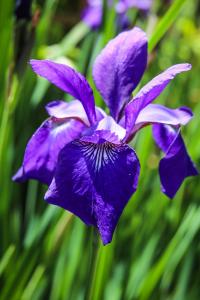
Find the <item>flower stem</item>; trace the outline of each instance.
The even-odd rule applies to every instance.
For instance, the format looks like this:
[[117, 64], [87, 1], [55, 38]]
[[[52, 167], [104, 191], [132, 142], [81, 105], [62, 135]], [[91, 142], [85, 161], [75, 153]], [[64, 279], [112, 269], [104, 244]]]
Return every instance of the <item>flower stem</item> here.
[[87, 282], [85, 296], [84, 298], [85, 300], [92, 299], [91, 296], [91, 291], [93, 286], [95, 273], [96, 273], [96, 269], [98, 258], [99, 247], [99, 243], [98, 234], [96, 228], [91, 227], [91, 231], [90, 242], [91, 242], [90, 249], [90, 253], [89, 270]]

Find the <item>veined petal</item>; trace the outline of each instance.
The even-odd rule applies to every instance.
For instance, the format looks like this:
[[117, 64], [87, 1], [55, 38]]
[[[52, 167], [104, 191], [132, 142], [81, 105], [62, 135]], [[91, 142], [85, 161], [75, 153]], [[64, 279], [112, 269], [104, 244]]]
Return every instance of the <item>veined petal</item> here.
[[[56, 100], [47, 104], [45, 108], [50, 117], [54, 117], [59, 119], [74, 118], [78, 119], [84, 123], [88, 126], [90, 125], [88, 118], [81, 102], [77, 100], [74, 100], [70, 102], [66, 102], [61, 100]], [[97, 121], [99, 121], [106, 116], [105, 112], [100, 108], [95, 106]]]
[[147, 39], [145, 33], [139, 28], [135, 27], [134, 29], [122, 33], [108, 43], [96, 59], [93, 68], [93, 77], [98, 90], [101, 94], [109, 108], [112, 116], [116, 119], [118, 119], [120, 113], [125, 104], [130, 100], [131, 94], [139, 82], [145, 70], [147, 61]]
[[158, 97], [165, 88], [176, 75], [182, 72], [183, 72], [187, 71], [191, 69], [191, 65], [189, 64], [179, 64], [171, 67], [166, 70], [162, 73], [157, 76], [144, 86], [139, 92], [133, 99], [130, 103], [128, 103], [125, 109], [125, 115], [126, 121], [125, 119], [126, 124], [127, 136], [130, 134], [132, 130], [139, 113], [143, 109]]
[[135, 124], [144, 123], [160, 123], [172, 125], [176, 126], [179, 125], [185, 125], [190, 121], [193, 116], [192, 112], [189, 108], [185, 107], [181, 107], [177, 109], [171, 109], [159, 104], [150, 104], [144, 108], [139, 114], [136, 120]]
[[136, 191], [140, 167], [139, 162], [135, 153], [129, 146], [120, 144], [113, 144], [103, 139], [100, 132], [98, 132], [99, 138], [95, 137], [95, 142], [91, 142], [91, 138], [89, 138], [90, 141], [82, 140], [75, 141], [65, 146], [59, 155], [55, 176], [45, 196], [45, 200], [52, 204], [60, 206], [81, 218], [87, 224], [97, 226], [104, 244], [108, 243], [112, 240], [112, 236], [120, 216], [131, 195]]
[[177, 109], [171, 109], [159, 104], [150, 104], [147, 106], [142, 110], [140, 112], [137, 118], [134, 126], [132, 131], [129, 135], [127, 140], [131, 139], [131, 138], [136, 132], [142, 128], [147, 125], [154, 124], [166, 124], [176, 126], [185, 125], [190, 121], [193, 116], [193, 114], [191, 110], [187, 107], [181, 107]]
[[[63, 121], [53, 118], [49, 118], [42, 124], [31, 138], [28, 143], [26, 148], [22, 167], [14, 177], [13, 179], [17, 181], [28, 179], [35, 179], [40, 181], [45, 184], [49, 185], [52, 180], [54, 173], [58, 155], [61, 149], [68, 143], [75, 139], [80, 137], [85, 125], [81, 122], [77, 120], [71, 119]], [[23, 169], [23, 172], [19, 171]]]
[[88, 127], [90, 124], [88, 118], [84, 109], [83, 106], [80, 101], [76, 100], [70, 101], [72, 102], [67, 102], [59, 100], [56, 100], [49, 103], [45, 106], [46, 110], [49, 115], [49, 116], [54, 117], [59, 119], [72, 118], [76, 118], [80, 120], [86, 124]]
[[84, 108], [88, 118], [91, 124], [94, 124], [96, 121], [95, 107], [94, 98], [92, 90], [84, 76], [73, 69], [69, 66], [57, 63], [47, 60], [35, 60], [31, 59], [30, 63], [35, 73], [45, 78], [56, 86], [80, 101]]
[[153, 135], [155, 140], [157, 144], [165, 154], [165, 157], [161, 159], [159, 166], [159, 170], [162, 189], [163, 193], [165, 193], [168, 197], [173, 198], [184, 180], [186, 178], [190, 176], [195, 176], [199, 174], [194, 164], [188, 154], [183, 140], [179, 131], [177, 132], [175, 129], [168, 125], [153, 125]]

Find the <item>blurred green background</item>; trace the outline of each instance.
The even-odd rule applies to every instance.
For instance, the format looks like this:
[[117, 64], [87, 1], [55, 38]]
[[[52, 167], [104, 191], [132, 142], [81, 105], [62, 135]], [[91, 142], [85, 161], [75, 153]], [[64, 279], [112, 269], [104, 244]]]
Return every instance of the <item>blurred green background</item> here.
[[[92, 255], [91, 228], [86, 227], [79, 219], [60, 208], [49, 205], [42, 200], [46, 188], [33, 180], [22, 184], [12, 183], [11, 178], [21, 164], [26, 143], [36, 129], [46, 117], [44, 105], [53, 99], [69, 99], [46, 81], [36, 77], [27, 64], [29, 58], [48, 58], [67, 63], [86, 75], [92, 86], [91, 68], [93, 60], [108, 40], [116, 35], [115, 16], [112, 8], [106, 8], [103, 25], [97, 31], [93, 31], [80, 21], [81, 10], [85, 5], [84, 1], [57, 0], [33, 1], [32, 10], [32, 19], [28, 21], [16, 20], [14, 16], [14, 0], [2, 1], [0, 3], [0, 194], [0, 299], [8, 300], [69, 299], [144, 300], [148, 299], [177, 300], [200, 300], [200, 177], [188, 178], [182, 186], [174, 199], [170, 200], [161, 193], [158, 172], [158, 164], [161, 154], [155, 146], [151, 136], [151, 128], [145, 128], [138, 135], [133, 144], [141, 162], [141, 173], [138, 189], [125, 209], [117, 228], [112, 243], [104, 247], [99, 242], [99, 249], [95, 261], [91, 261]], [[194, 113], [194, 118], [182, 132], [189, 152], [196, 164], [200, 165], [200, 6], [199, 0], [173, 1], [154, 0], [150, 14], [143, 14], [135, 9], [129, 12], [132, 25], [136, 24], [147, 32], [150, 40], [149, 53], [149, 66], [142, 80], [143, 84], [169, 66], [182, 62], [190, 62], [194, 68], [189, 72], [179, 76], [175, 79], [157, 101], [172, 108], [184, 105], [190, 106]], [[102, 98], [95, 92], [96, 103], [102, 106]]]

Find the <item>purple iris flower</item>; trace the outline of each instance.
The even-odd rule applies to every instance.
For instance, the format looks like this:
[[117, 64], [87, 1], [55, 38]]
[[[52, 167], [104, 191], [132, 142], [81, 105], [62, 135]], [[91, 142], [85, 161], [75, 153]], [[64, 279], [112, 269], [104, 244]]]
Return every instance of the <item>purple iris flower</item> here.
[[[123, 28], [128, 26], [129, 23], [127, 18], [126, 13], [130, 8], [136, 8], [144, 11], [148, 11], [151, 7], [152, 3], [152, 0], [119, 0], [116, 4], [116, 11], [118, 16], [119, 22], [122, 26]], [[85, 8], [83, 12], [82, 19], [87, 25], [93, 29], [95, 29], [99, 28], [102, 22], [103, 6], [103, 0], [88, 0], [87, 2], [88, 4], [86, 8]], [[112, 5], [113, 1], [112, 0], [108, 0], [108, 5]]]
[[132, 93], [142, 78], [147, 62], [147, 39], [145, 33], [140, 29], [136, 27], [134, 29], [122, 33], [108, 43], [96, 59], [93, 68], [93, 76], [96, 86], [110, 111], [110, 115], [108, 115], [95, 105], [92, 89], [86, 79], [78, 72], [67, 66], [47, 60], [31, 60], [31, 65], [35, 73], [43, 77], [74, 98], [73, 102], [54, 101], [45, 106], [49, 117], [34, 134], [27, 145], [22, 166], [14, 178], [15, 180], [36, 179], [45, 183], [49, 186], [44, 199], [49, 203], [62, 207], [76, 215], [85, 223], [97, 227], [100, 233], [103, 243], [107, 244], [112, 240], [112, 236], [122, 211], [137, 188], [140, 169], [140, 163], [134, 150], [128, 143], [140, 129], [149, 124], [153, 124], [153, 135], [156, 142], [165, 154], [161, 160], [159, 168], [162, 190], [168, 197], [173, 197], [186, 177], [197, 175], [197, 171], [186, 150], [180, 131], [180, 126], [188, 123], [192, 117], [191, 109], [184, 107], [171, 109], [161, 105], [152, 103], [176, 75], [191, 69], [191, 64], [180, 64], [172, 66], [146, 84], [132, 100]]

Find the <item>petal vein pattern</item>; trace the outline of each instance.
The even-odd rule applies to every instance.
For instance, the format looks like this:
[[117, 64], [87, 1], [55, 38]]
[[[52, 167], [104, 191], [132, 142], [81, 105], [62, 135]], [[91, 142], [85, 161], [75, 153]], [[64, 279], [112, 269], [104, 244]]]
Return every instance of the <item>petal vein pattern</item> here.
[[48, 202], [62, 207], [70, 211], [80, 217], [86, 224], [97, 226], [104, 244], [110, 243], [113, 233], [119, 218], [130, 197], [136, 191], [138, 180], [140, 167], [139, 162], [135, 153], [128, 145], [116, 145], [100, 138], [98, 143], [85, 142], [81, 140], [73, 142], [64, 147], [59, 156], [57, 167], [54, 178], [46, 194], [45, 198]]

